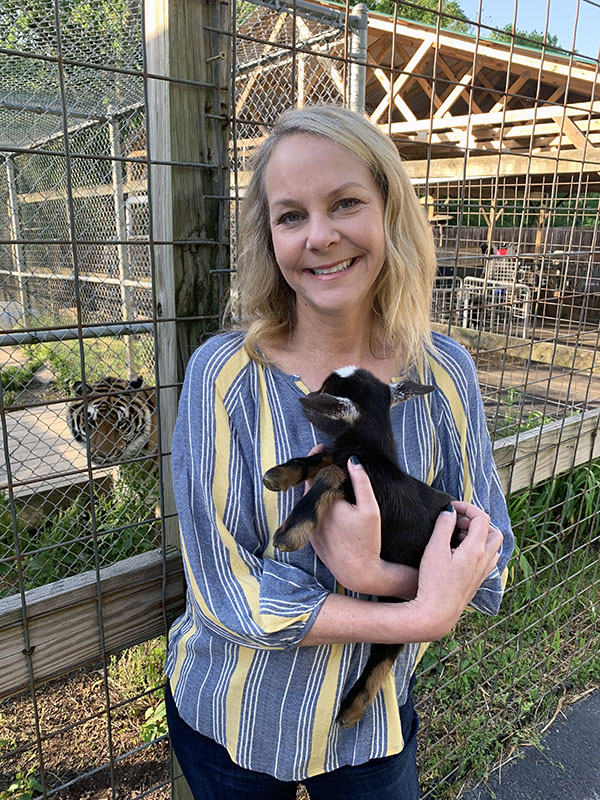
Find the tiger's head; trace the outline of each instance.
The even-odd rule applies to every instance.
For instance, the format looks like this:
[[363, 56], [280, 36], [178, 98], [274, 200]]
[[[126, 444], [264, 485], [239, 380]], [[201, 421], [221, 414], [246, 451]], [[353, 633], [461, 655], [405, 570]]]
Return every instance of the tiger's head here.
[[154, 389], [142, 389], [143, 381], [141, 377], [128, 381], [108, 375], [92, 385], [78, 381], [74, 386], [74, 393], [80, 397], [67, 405], [67, 421], [74, 439], [81, 444], [89, 443], [90, 456], [93, 463], [99, 465], [118, 463], [138, 455], [144, 451], [155, 452], [157, 447], [157, 431]]

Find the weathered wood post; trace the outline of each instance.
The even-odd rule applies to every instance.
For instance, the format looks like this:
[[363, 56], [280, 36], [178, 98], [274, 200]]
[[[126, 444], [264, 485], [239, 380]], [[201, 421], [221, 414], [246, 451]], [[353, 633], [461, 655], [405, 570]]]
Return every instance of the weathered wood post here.
[[[150, 165], [149, 197], [158, 325], [158, 392], [163, 490], [163, 518], [167, 545], [178, 547], [178, 530], [172, 488], [170, 455], [172, 434], [176, 417], [178, 392], [188, 359], [210, 326], [205, 317], [217, 318], [219, 311], [219, 280], [210, 270], [228, 266], [223, 240], [227, 232], [229, 181], [227, 168], [230, 71], [230, 6], [225, 0], [145, 0], [145, 32], [148, 78], [148, 154]], [[179, 800], [192, 797], [182, 777], [174, 781], [173, 796]]]

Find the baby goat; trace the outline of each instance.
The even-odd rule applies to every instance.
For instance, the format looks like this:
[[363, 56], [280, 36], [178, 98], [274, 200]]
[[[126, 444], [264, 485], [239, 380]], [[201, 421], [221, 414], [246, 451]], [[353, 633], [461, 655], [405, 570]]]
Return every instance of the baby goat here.
[[[390, 417], [391, 407], [412, 397], [429, 393], [436, 388], [408, 381], [387, 385], [364, 369], [345, 367], [327, 377], [320, 390], [300, 398], [306, 418], [322, 432], [333, 439], [333, 444], [324, 451], [302, 458], [294, 458], [267, 471], [263, 478], [266, 488], [275, 491], [285, 490], [309, 478], [315, 479], [312, 487], [297, 504], [274, 535], [274, 546], [286, 552], [304, 547], [322, 518], [338, 498], [353, 503], [355, 499], [347, 469], [347, 461], [352, 456], [358, 457], [369, 477], [379, 506], [381, 519], [381, 558], [388, 561], [418, 567], [438, 515], [449, 506], [452, 497], [407, 474], [398, 464]], [[381, 687], [387, 674], [404, 645], [372, 644], [369, 659], [360, 677], [341, 704], [338, 720], [343, 727], [351, 727], [359, 721]]]

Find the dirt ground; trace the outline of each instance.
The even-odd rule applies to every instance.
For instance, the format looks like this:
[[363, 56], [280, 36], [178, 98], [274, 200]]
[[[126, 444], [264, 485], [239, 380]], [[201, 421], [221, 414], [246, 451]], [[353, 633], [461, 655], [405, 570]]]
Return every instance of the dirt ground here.
[[[105, 685], [102, 667], [97, 666], [48, 683], [36, 693], [35, 706], [29, 692], [0, 702], [0, 798], [19, 772], [32, 775], [40, 781], [39, 763], [43, 762], [47, 791], [74, 782], [52, 795], [57, 800], [130, 800], [150, 789], [169, 782], [169, 745], [164, 739], [145, 746], [141, 736], [141, 726], [146, 708], [158, 704], [158, 694], [149, 695], [132, 701], [112, 679]], [[170, 785], [164, 785], [148, 795], [156, 800], [167, 800], [170, 796]], [[113, 779], [109, 767], [111, 750], [115, 765]], [[110, 726], [106, 712], [107, 694], [110, 700]], [[40, 732], [40, 744], [38, 749], [36, 729]]]

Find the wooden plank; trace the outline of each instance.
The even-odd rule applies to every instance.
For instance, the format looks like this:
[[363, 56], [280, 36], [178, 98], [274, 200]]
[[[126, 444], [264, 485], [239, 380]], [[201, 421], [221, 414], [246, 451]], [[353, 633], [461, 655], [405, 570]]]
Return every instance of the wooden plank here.
[[532, 107], [495, 112], [486, 112], [479, 114], [468, 114], [457, 116], [447, 116], [442, 119], [429, 120], [429, 118], [418, 120], [414, 123], [400, 122], [392, 123], [391, 128], [392, 134], [411, 133], [430, 130], [442, 130], [446, 128], [461, 128], [508, 124], [518, 122], [537, 122], [543, 120], [553, 120], [556, 116], [580, 117], [600, 112], [600, 102], [596, 101], [592, 103], [588, 102], [572, 104], [567, 107], [553, 105]]
[[514, 492], [529, 487], [538, 482], [572, 470], [576, 466], [585, 464], [594, 458], [600, 457], [600, 438], [597, 434], [600, 426], [600, 410], [596, 409], [572, 417], [556, 421], [535, 429], [497, 441], [494, 445], [493, 453], [504, 493]]
[[466, 73], [457, 85], [450, 92], [434, 115], [434, 119], [441, 118], [447, 113], [457, 100], [458, 98], [463, 92], [468, 84], [471, 83], [473, 77], [471, 73]]
[[600, 375], [600, 359], [592, 348], [574, 348], [567, 345], [557, 344], [553, 341], [545, 342], [534, 341], [532, 345], [530, 341], [514, 337], [455, 326], [451, 326], [449, 332], [447, 324], [433, 323], [432, 330], [442, 333], [447, 333], [455, 340], [472, 350], [487, 351], [502, 351], [506, 348], [508, 356], [541, 363], [551, 364], [555, 367], [559, 367], [581, 371], [590, 370], [593, 374]]
[[[25, 592], [25, 607], [30, 653], [25, 652], [25, 630], [20, 595], [0, 600], [0, 698], [30, 686], [29, 655], [35, 684], [102, 658], [98, 608], [100, 601], [103, 623], [104, 648], [107, 654], [129, 647], [165, 632], [162, 597], [163, 567], [162, 553], [158, 550], [130, 558], [101, 570], [99, 581], [94, 570]], [[168, 620], [173, 619], [184, 608], [184, 579], [180, 555], [175, 552], [166, 557], [166, 612]]]
[[471, 157], [465, 162], [464, 157], [432, 160], [405, 161], [403, 165], [412, 180], [422, 180], [426, 178], [430, 181], [451, 179], [460, 180], [484, 179], [497, 176], [573, 174], [596, 173], [600, 172], [600, 159], [594, 150], [588, 148], [585, 153], [581, 150], [568, 150], [561, 154], [549, 151], [546, 155], [510, 154], [500, 152], [496, 154]]
[[[65, 190], [55, 190], [44, 192], [31, 192], [18, 195], [19, 204], [36, 203], [40, 203], [48, 201], [60, 201], [65, 202], [68, 196], [74, 199], [79, 199], [102, 196], [111, 196], [115, 193], [113, 186], [109, 184], [99, 184], [92, 186], [88, 186], [74, 187], [70, 193]], [[142, 196], [147, 196], [147, 182], [144, 178], [138, 181], [123, 184], [123, 191], [126, 195], [135, 196], [139, 195]], [[144, 160], [141, 164], [144, 168], [146, 164]], [[141, 163], [139, 162], [128, 162], [135, 164]]]

